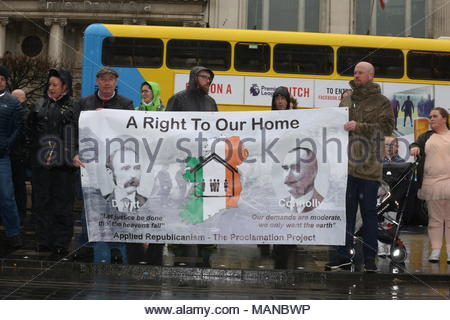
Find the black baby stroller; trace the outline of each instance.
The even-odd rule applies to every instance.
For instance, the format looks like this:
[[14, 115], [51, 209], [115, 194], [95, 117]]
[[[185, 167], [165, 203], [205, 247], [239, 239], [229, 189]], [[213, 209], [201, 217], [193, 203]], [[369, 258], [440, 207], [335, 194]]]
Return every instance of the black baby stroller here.
[[[383, 180], [388, 184], [384, 186], [386, 193], [379, 196], [377, 205], [378, 225], [378, 240], [383, 243], [391, 245], [390, 254], [390, 259], [396, 263], [401, 263], [405, 261], [407, 257], [407, 251], [403, 243], [399, 237], [399, 231], [407, 206], [407, 201], [411, 192], [414, 179], [414, 174], [418, 164], [418, 158], [413, 162], [384, 164], [383, 169]], [[391, 212], [396, 212], [395, 218], [391, 214], [387, 214]]]

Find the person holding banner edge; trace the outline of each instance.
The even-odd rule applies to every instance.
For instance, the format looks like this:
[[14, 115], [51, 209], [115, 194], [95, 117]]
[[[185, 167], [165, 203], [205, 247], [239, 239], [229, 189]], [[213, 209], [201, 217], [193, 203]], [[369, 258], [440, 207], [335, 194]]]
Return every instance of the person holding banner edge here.
[[26, 123], [26, 132], [27, 142], [32, 153], [31, 163], [32, 169], [33, 201], [33, 209], [35, 213], [36, 225], [36, 251], [52, 251], [55, 259], [63, 258], [67, 253], [72, 239], [74, 222], [73, 211], [75, 196], [75, 169], [72, 164], [72, 160], [76, 152], [75, 138], [77, 129], [77, 119], [79, 112], [77, 101], [72, 96], [72, 75], [63, 68], [49, 69], [47, 84], [44, 90], [44, 97], [37, 101], [31, 110]]
[[[127, 110], [134, 110], [133, 101], [121, 95], [116, 92], [119, 75], [117, 71], [110, 67], [105, 66], [99, 69], [96, 74], [96, 82], [98, 89], [94, 94], [84, 97], [79, 100], [79, 107], [80, 111], [108, 109]], [[84, 207], [81, 218], [82, 230], [77, 241], [81, 251], [77, 252], [74, 257], [76, 259], [88, 255], [89, 248], [87, 235], [86, 220], [84, 211]], [[125, 244], [119, 243], [96, 243], [94, 246], [94, 251], [110, 250], [113, 246], [125, 247]], [[79, 167], [85, 167], [78, 154], [73, 159], [74, 166]], [[106, 263], [110, 263], [112, 261], [103, 261]], [[121, 261], [125, 260], [124, 256]], [[105, 244], [107, 247], [105, 250]]]
[[376, 209], [377, 194], [379, 185], [382, 179], [382, 163], [384, 147], [384, 137], [391, 135], [394, 127], [394, 117], [390, 102], [381, 92], [380, 86], [373, 82], [375, 71], [373, 65], [367, 62], [359, 62], [354, 68], [354, 79], [349, 82], [353, 91], [351, 95], [346, 97], [341, 101], [340, 106], [349, 108], [349, 121], [344, 125], [344, 129], [349, 132], [348, 165], [348, 175], [346, 197], [346, 218], [345, 245], [337, 248], [331, 261], [325, 265], [325, 270], [333, 270], [341, 268], [349, 268], [352, 263], [351, 251], [353, 247], [353, 243], [356, 215], [359, 204], [363, 221], [363, 243], [364, 271], [369, 272], [377, 272], [376, 262], [377, 250], [377, 229], [378, 223]]

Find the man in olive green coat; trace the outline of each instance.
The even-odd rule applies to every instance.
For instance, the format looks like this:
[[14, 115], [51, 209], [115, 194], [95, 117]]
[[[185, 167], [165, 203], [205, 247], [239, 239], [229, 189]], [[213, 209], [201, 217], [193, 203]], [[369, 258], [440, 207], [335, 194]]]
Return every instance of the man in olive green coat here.
[[344, 98], [339, 106], [349, 108], [349, 121], [344, 125], [344, 129], [349, 132], [348, 163], [348, 174], [346, 198], [346, 225], [345, 246], [338, 247], [335, 258], [325, 266], [326, 270], [331, 270], [351, 266], [352, 258], [350, 252], [353, 247], [353, 237], [357, 210], [359, 204], [363, 222], [363, 242], [364, 268], [366, 272], [377, 272], [377, 267], [375, 259], [377, 254], [377, 214], [376, 210], [377, 192], [382, 176], [382, 164], [384, 145], [384, 136], [391, 135], [394, 125], [394, 118], [390, 102], [381, 92], [380, 85], [373, 83], [374, 73], [374, 68], [369, 62], [360, 62], [354, 68], [354, 80], [349, 81], [353, 91], [351, 95]]

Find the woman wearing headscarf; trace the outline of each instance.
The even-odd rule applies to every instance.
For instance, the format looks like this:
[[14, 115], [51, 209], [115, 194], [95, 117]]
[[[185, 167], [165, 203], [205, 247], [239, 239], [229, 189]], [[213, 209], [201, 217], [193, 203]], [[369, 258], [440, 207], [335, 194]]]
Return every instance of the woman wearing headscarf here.
[[273, 94], [272, 99], [272, 110], [284, 110], [291, 109], [290, 102], [291, 104], [291, 97], [289, 92], [287, 88], [283, 86], [279, 86], [281, 87], [276, 88]]
[[140, 106], [135, 109], [145, 111], [165, 111], [165, 106], [161, 103], [160, 94], [160, 86], [154, 82], [146, 81], [141, 84], [141, 101]]
[[77, 128], [78, 105], [72, 95], [72, 78], [70, 73], [63, 68], [55, 68], [49, 70], [47, 81], [44, 91], [44, 96], [33, 105], [27, 120], [26, 129], [27, 140], [31, 149], [32, 155], [31, 163], [32, 167], [33, 202], [33, 210], [36, 216], [36, 251], [51, 251], [58, 257], [62, 257], [67, 253], [73, 234], [73, 228], [74, 222], [73, 211], [75, 184], [75, 170], [72, 164], [72, 160], [76, 153], [74, 139]]
[[438, 107], [432, 109], [429, 116], [430, 130], [420, 135], [416, 141], [410, 147], [410, 152], [412, 156], [420, 156], [420, 161], [418, 169], [418, 182], [419, 186], [418, 197], [423, 200], [426, 200], [429, 218], [428, 223], [428, 234], [431, 244], [431, 253], [429, 257], [430, 262], [435, 263], [439, 261], [441, 249], [445, 235], [447, 258], [447, 263], [450, 263], [450, 172], [449, 168], [450, 158], [450, 133], [448, 119], [448, 112], [443, 108]]
[[[286, 110], [293, 109], [291, 106], [291, 96], [287, 87], [281, 86], [276, 88], [273, 94], [272, 99], [272, 110]], [[286, 269], [288, 265], [288, 257], [291, 250], [295, 250], [296, 245], [274, 245], [273, 247], [274, 269]], [[265, 245], [258, 245], [263, 252], [268, 249], [266, 249]]]

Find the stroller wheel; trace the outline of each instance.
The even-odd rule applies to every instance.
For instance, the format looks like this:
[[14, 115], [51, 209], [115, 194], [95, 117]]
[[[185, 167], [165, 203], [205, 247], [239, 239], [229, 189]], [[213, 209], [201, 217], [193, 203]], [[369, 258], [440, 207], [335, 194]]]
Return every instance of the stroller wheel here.
[[390, 252], [390, 256], [391, 260], [395, 263], [402, 263], [406, 260], [407, 256], [407, 252], [405, 247], [403, 246], [392, 246]]

